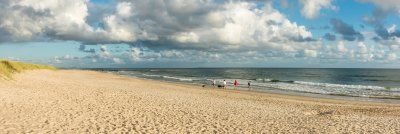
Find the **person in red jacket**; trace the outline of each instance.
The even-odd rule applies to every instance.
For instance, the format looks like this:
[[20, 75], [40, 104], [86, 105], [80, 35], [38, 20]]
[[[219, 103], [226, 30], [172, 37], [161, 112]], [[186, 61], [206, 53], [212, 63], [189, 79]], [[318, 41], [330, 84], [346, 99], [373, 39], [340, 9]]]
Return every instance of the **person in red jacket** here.
[[236, 88], [239, 84], [237, 80], [236, 81], [235, 79], [234, 84], [235, 90]]

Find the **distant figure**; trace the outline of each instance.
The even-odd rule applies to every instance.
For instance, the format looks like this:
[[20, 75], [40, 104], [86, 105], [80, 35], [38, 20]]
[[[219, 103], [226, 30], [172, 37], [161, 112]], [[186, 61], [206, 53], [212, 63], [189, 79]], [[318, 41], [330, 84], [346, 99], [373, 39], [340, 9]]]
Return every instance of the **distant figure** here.
[[248, 87], [250, 90], [251, 85], [250, 81], [248, 81]]
[[223, 88], [226, 89], [226, 84], [227, 84], [225, 80], [223, 82]]
[[212, 82], [212, 86], [215, 87], [216, 81], [214, 79]]
[[234, 84], [235, 90], [236, 88], [239, 84], [237, 80], [236, 81], [235, 79]]

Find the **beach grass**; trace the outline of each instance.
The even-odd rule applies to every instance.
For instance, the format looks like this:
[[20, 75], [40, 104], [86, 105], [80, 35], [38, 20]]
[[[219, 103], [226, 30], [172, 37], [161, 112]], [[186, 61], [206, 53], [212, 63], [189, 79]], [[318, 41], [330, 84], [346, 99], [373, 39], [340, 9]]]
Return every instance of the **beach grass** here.
[[14, 73], [18, 73], [22, 72], [26, 70], [34, 70], [41, 69], [56, 70], [56, 68], [52, 66], [44, 65], [35, 64], [29, 63], [20, 62], [4, 60], [0, 60], [0, 77], [7, 78], [11, 78], [12, 74]]

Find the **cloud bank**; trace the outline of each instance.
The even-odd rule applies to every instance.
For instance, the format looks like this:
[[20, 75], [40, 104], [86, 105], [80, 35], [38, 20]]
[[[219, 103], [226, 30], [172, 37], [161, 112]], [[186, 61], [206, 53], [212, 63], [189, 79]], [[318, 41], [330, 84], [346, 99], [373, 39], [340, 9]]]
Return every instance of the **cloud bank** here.
[[[191, 62], [209, 62], [222, 60], [226, 57], [244, 60], [249, 59], [255, 60], [276, 58], [321, 59], [358, 59], [362, 61], [368, 61], [372, 59], [383, 59], [392, 60], [397, 59], [396, 53], [385, 54], [385, 50], [373, 48], [366, 44], [364, 34], [356, 29], [351, 25], [339, 19], [330, 19], [331, 31], [319, 37], [315, 36], [307, 27], [288, 19], [286, 15], [275, 8], [272, 0], [254, 1], [250, 0], [246, 1], [194, 0], [115, 0], [107, 6], [94, 3], [88, 0], [1, 0], [0, 5], [0, 42], [64, 41], [75, 41], [83, 44], [77, 49], [88, 54], [85, 58], [97, 62], [101, 61], [122, 64], [127, 62], [164, 61], [175, 59]], [[323, 9], [338, 11], [338, 7], [333, 4], [335, 0], [299, 0], [300, 8], [300, 14], [307, 19], [316, 19], [320, 16]], [[395, 25], [389, 28], [379, 25], [379, 20], [366, 16], [365, 20], [368, 24], [376, 26], [375, 31], [376, 35], [375, 40], [389, 47], [393, 50], [397, 48], [399, 33]], [[400, 11], [396, 1], [385, 0], [388, 4], [372, 0], [359, 0], [364, 2], [376, 3], [382, 11]], [[128, 44], [130, 48], [118, 56], [114, 54], [104, 44]], [[58, 60], [77, 59], [73, 55], [54, 58]], [[99, 50], [85, 47], [88, 45], [102, 45]], [[282, 0], [282, 5], [289, 8], [289, 2]], [[323, 45], [324, 41], [330, 41], [328, 45]], [[349, 43], [354, 47], [347, 47]]]
[[[5, 42], [13, 41], [16, 42], [22, 41], [49, 40], [70, 40], [77, 41], [88, 44], [133, 43], [139, 41], [150, 42], [156, 45], [160, 45], [164, 42], [170, 43], [172, 47], [184, 48], [211, 47], [217, 49], [222, 45], [231, 48], [239, 48], [245, 44], [251, 47], [260, 47], [288, 51], [293, 51], [306, 46], [302, 44], [298, 45], [297, 42], [312, 39], [312, 34], [305, 27], [290, 21], [283, 15], [272, 7], [270, 2], [265, 2], [265, 6], [259, 9], [255, 3], [235, 1], [220, 3], [216, 1], [210, 1], [188, 0], [184, 1], [178, 0], [162, 1], [164, 0], [156, 0], [144, 1], [140, 0], [118, 1], [112, 12], [101, 15], [102, 17], [97, 21], [97, 25], [87, 23], [88, 19], [92, 18], [89, 13], [88, 6], [90, 3], [86, 0], [23, 0], [19, 1], [5, 0], [0, 2], [0, 31], [3, 35], [0, 41]], [[208, 44], [216, 44], [219, 46], [211, 46]], [[281, 43], [287, 44], [284, 47]]]

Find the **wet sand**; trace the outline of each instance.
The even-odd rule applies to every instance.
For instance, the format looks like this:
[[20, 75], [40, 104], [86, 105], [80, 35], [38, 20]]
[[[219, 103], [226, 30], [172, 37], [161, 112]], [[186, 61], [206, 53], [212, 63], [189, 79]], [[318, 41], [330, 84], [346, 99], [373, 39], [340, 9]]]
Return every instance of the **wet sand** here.
[[0, 80], [0, 133], [56, 133], [83, 133], [90, 132], [99, 133], [103, 132], [184, 133], [190, 132], [197, 133], [400, 133], [400, 104], [391, 104], [327, 99], [268, 93], [263, 93], [206, 88], [187, 85], [124, 77], [111, 74], [89, 71], [67, 70], [50, 71], [46, 70], [30, 71], [14, 75], [14, 80], [10, 81]]

